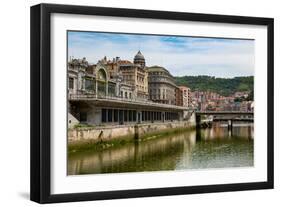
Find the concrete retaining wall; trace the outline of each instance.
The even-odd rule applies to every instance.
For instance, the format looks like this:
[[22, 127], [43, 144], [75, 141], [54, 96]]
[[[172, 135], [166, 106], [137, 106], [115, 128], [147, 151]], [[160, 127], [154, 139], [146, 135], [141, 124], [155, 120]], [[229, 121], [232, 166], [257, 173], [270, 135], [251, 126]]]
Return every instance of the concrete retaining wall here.
[[136, 139], [137, 138], [141, 138], [142, 136], [146, 136], [150, 134], [153, 134], [159, 132], [171, 131], [179, 129], [188, 129], [192, 127], [193, 125], [190, 123], [186, 121], [176, 121], [172, 122], [161, 123], [145, 124], [139, 124], [135, 126]]
[[121, 138], [140, 138], [147, 135], [156, 133], [158, 132], [171, 131], [179, 129], [188, 129], [195, 126], [195, 118], [193, 121], [192, 117], [187, 121], [182, 121], [151, 123], [134, 124], [130, 125], [107, 126], [91, 128], [87, 128], [69, 129], [68, 132], [68, 142], [87, 141], [91, 141], [95, 142], [102, 141], [107, 141], [116, 139]]
[[73, 128], [75, 125], [79, 124], [79, 120], [74, 117], [71, 113], [68, 113], [68, 126], [69, 128]]
[[76, 141], [92, 141], [94, 142], [111, 140], [115, 138], [124, 137], [132, 137], [132, 139], [135, 135], [135, 129], [134, 125], [123, 125], [121, 126], [110, 126], [102, 127], [90, 128], [70, 129], [68, 131], [68, 140], [69, 142]]

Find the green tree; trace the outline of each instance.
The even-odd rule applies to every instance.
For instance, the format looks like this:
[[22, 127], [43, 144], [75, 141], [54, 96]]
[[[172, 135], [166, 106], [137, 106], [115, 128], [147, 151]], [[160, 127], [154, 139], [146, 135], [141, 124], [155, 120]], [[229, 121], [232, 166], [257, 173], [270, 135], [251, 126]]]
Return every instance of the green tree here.
[[228, 96], [233, 94], [238, 91], [249, 91], [253, 92], [254, 78], [253, 76], [238, 77], [230, 78], [218, 78], [211, 76], [183, 76], [181, 77], [175, 77], [175, 78], [177, 85], [181, 85], [189, 87], [193, 91], [197, 90], [202, 91], [210, 91], [218, 93], [224, 96]]

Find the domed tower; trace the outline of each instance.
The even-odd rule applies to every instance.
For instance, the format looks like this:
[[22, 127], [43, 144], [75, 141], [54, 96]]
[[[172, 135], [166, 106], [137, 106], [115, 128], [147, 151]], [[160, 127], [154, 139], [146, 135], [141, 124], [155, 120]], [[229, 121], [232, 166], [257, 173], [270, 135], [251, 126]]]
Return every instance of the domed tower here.
[[134, 64], [137, 64], [141, 65], [142, 69], [143, 68], [145, 67], [145, 59], [141, 52], [139, 50], [138, 53], [135, 55], [134, 60]]

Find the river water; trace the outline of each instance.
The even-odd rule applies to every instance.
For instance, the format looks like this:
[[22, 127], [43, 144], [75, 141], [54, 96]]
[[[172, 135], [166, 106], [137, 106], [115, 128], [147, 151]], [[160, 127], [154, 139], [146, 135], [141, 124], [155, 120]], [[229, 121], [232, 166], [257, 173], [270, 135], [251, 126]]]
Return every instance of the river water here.
[[68, 175], [86, 174], [109, 173], [134, 172], [170, 170], [204, 169], [217, 168], [246, 167], [254, 166], [254, 141], [253, 124], [238, 124], [233, 126], [232, 133], [228, 131], [227, 125], [219, 123], [215, 123], [212, 128], [191, 131], [183, 133], [170, 135], [165, 137], [150, 139], [136, 143], [129, 143], [119, 147], [96, 152], [87, 152], [70, 154], [68, 158]]

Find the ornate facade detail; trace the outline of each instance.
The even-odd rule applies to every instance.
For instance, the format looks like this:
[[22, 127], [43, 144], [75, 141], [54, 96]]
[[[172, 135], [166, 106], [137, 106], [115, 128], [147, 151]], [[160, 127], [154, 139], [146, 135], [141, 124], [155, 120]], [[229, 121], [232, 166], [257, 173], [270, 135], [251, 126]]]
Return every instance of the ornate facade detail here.
[[133, 62], [126, 60], [122, 60], [118, 57], [109, 60], [106, 56], [100, 60], [95, 64], [89, 64], [86, 58], [80, 59], [75, 59], [71, 58], [68, 64], [68, 89], [70, 98], [75, 95], [90, 95], [98, 98], [109, 97], [113, 97], [138, 101], [150, 101], [163, 104], [175, 105], [188, 107], [188, 92], [187, 88], [177, 86], [173, 77], [168, 70], [160, 66], [147, 67], [145, 61], [143, 54], [139, 51], [138, 51], [134, 58]]

